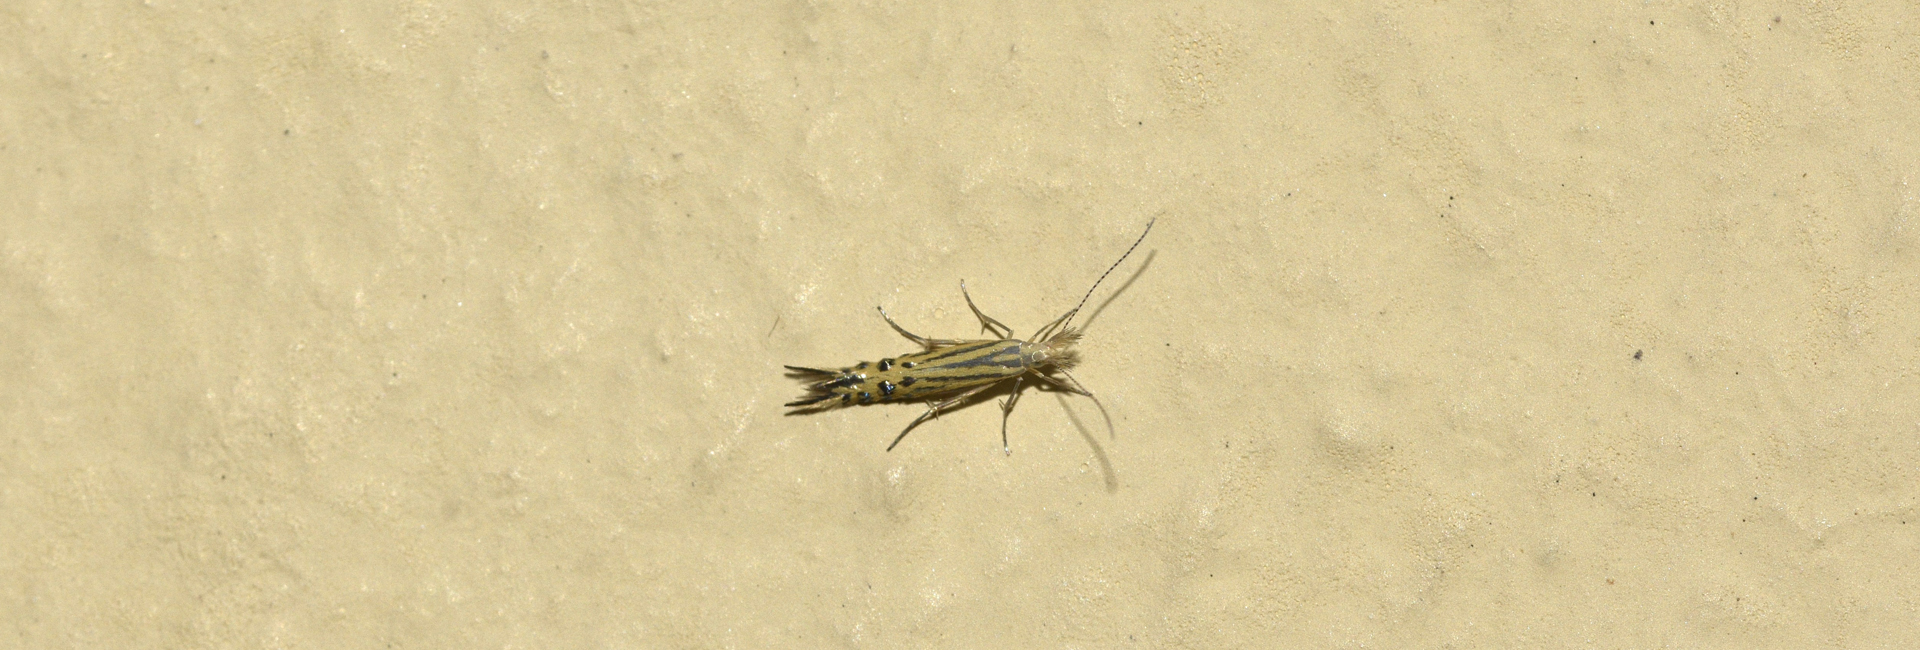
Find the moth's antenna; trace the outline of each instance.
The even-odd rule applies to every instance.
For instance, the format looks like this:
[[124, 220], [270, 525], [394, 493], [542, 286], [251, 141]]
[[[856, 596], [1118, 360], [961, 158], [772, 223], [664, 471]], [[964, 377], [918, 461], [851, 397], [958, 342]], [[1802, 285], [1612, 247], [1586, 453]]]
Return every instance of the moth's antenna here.
[[[1055, 325], [1051, 325], [1042, 329], [1043, 334], [1065, 329], [1104, 279], [1126, 259], [1131, 254], [1150, 232], [1153, 225], [1157, 221], [1157, 217], [1150, 220], [1142, 234], [1126, 252], [1096, 280], [1094, 284], [1076, 307], [1071, 310]], [[1035, 340], [1042, 340], [1046, 336], [1037, 334]]]

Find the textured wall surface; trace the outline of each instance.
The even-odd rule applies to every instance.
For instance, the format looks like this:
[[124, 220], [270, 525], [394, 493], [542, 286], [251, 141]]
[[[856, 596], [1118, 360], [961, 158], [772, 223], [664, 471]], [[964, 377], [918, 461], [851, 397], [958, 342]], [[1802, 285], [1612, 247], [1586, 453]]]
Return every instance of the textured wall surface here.
[[[0, 11], [0, 647], [31, 648], [951, 647], [1920, 648], [1920, 177], [1920, 6], [1910, 2], [1498, 3], [346, 2], [26, 2]], [[873, 308], [930, 337], [976, 336], [958, 285], [1023, 335], [1065, 311], [1154, 217], [1154, 233], [1094, 296], [1078, 377], [1101, 401], [1030, 390], [1010, 419], [1012, 456], [1000, 452], [1000, 409], [986, 402], [925, 423], [890, 453], [884, 446], [921, 408], [894, 404], [790, 416], [780, 405], [801, 393], [780, 365], [839, 366], [913, 351]]]

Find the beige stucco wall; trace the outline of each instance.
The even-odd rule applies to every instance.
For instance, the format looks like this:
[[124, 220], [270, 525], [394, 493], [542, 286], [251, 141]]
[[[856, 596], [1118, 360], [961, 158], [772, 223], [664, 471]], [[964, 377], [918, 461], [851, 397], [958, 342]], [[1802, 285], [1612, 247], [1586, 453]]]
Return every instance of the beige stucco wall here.
[[[1920, 127], [1920, 11], [1913, 2], [1819, 3], [516, 3], [216, 3], [20, 2], [0, 15], [0, 646], [21, 647], [734, 647], [1859, 648], [1920, 647]], [[800, 392], [781, 364], [836, 366], [911, 351], [873, 312], [877, 304], [927, 336], [974, 337], [961, 279], [989, 313], [1025, 333], [1063, 312], [1154, 217], [1154, 233], [1101, 290], [1076, 375], [1104, 404], [1030, 391], [1010, 419], [1013, 456], [1002, 455], [992, 403], [948, 414], [883, 452], [917, 407], [878, 406], [788, 417], [780, 406]]]

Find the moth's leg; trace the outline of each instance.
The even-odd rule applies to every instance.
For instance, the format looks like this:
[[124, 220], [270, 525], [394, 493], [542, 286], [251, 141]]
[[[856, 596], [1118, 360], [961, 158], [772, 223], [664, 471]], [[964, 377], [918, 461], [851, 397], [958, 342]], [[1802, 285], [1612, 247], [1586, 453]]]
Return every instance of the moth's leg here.
[[[1102, 402], [1094, 394], [1080, 386], [1078, 381], [1065, 371], [1055, 368], [1070, 380], [1075, 386], [1068, 386], [1057, 380], [1043, 374], [1035, 373], [1039, 377], [1054, 386], [1069, 392], [1084, 396], [1092, 400], [1101, 413], [1111, 438], [1114, 434], [1114, 427], [1110, 415]], [[1063, 398], [1062, 405], [1066, 405]]]
[[1062, 374], [1072, 381], [1072, 385], [1069, 385], [1042, 373], [1035, 372], [1030, 374], [1036, 377], [1055, 387], [1059, 388], [1067, 392], [1089, 397], [1094, 397], [1094, 395], [1079, 385], [1079, 382], [1063, 369], [1055, 367], [1053, 370]]
[[931, 417], [936, 417], [942, 409], [967, 399], [993, 386], [993, 384], [988, 384], [970, 390], [955, 397], [930, 406], [929, 410], [910, 423], [888, 447], [886, 451], [891, 451], [914, 427]]
[[1024, 375], [1015, 378], [1011, 394], [1002, 404], [1003, 416], [1002, 436], [1003, 440], [1003, 450], [1007, 456], [1011, 455], [1010, 447], [1008, 443], [1007, 425], [1010, 414], [1021, 395], [1020, 388]]
[[1036, 342], [1046, 341], [1054, 332], [1056, 328], [1060, 327], [1063, 323], [1076, 314], [1079, 308], [1076, 307], [1037, 331], [1032, 340]]
[[889, 325], [904, 337], [930, 350], [935, 348], [954, 345], [963, 342], [958, 340], [925, 338], [911, 333], [900, 326], [885, 312], [883, 307], [876, 307]]
[[1010, 328], [996, 320], [983, 314], [977, 307], [967, 291], [964, 281], [961, 281], [961, 287], [966, 301], [972, 311], [981, 322], [984, 330], [989, 332], [1001, 339], [1010, 339], [1012, 331]]

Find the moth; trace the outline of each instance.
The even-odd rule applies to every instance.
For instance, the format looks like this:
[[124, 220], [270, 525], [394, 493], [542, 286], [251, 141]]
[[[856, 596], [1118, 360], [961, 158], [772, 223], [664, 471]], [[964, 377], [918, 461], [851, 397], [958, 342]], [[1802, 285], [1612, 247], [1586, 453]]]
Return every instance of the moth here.
[[882, 307], [877, 307], [884, 320], [899, 334], [922, 347], [922, 351], [831, 370], [786, 365], [789, 376], [807, 382], [805, 395], [784, 405], [795, 409], [791, 414], [820, 411], [845, 406], [892, 402], [924, 401], [930, 404], [927, 411], [908, 424], [886, 449], [890, 452], [910, 431], [924, 421], [1003, 382], [1013, 381], [1011, 393], [1001, 404], [1003, 450], [1010, 456], [1006, 422], [1020, 397], [1022, 383], [1030, 378], [1070, 393], [1094, 398], [1068, 371], [1079, 363], [1079, 353], [1074, 347], [1083, 335], [1071, 322], [1103, 280], [1129, 256], [1152, 230], [1152, 219], [1135, 243], [1098, 278], [1077, 306], [1037, 331], [1030, 341], [1014, 339], [1012, 329], [980, 311], [961, 282], [961, 290], [969, 308], [994, 339], [971, 340], [926, 338], [909, 332], [893, 320]]

